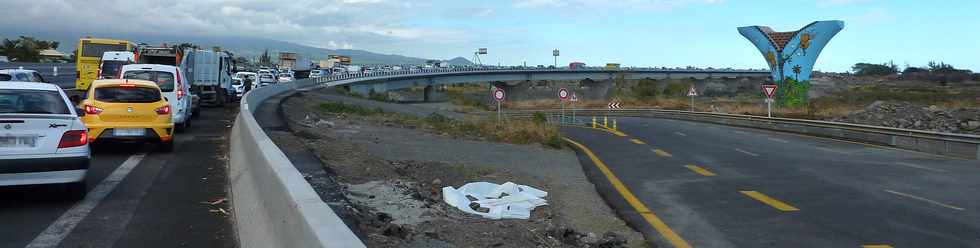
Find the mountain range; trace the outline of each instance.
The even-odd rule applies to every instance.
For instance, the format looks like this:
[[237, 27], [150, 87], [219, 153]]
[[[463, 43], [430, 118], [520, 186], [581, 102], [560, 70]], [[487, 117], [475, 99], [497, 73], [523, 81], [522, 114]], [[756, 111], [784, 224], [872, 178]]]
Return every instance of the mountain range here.
[[[277, 52], [293, 52], [298, 54], [302, 57], [313, 61], [324, 59], [329, 55], [336, 55], [351, 56], [353, 64], [424, 64], [429, 59], [412, 57], [394, 54], [382, 54], [363, 50], [349, 49], [326, 49], [277, 40], [239, 36], [186, 36], [182, 37], [142, 34], [84, 33], [75, 32], [28, 30], [17, 30], [6, 28], [0, 28], [0, 38], [15, 39], [19, 36], [30, 36], [43, 40], [51, 40], [60, 42], [58, 50], [68, 54], [75, 50], [79, 38], [86, 36], [130, 40], [134, 42], [158, 45], [166, 43], [170, 44], [191, 43], [203, 48], [218, 46], [225, 50], [231, 51], [236, 56], [241, 56], [252, 59], [258, 58], [267, 48], [275, 61]], [[469, 60], [460, 57], [450, 59], [450, 64], [457, 65], [467, 65], [472, 64]]]

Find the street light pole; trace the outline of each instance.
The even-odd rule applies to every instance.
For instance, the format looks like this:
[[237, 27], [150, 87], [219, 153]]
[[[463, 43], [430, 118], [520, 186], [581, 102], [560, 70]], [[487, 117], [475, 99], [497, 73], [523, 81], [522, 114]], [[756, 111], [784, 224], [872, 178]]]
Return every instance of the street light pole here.
[[554, 65], [555, 69], [558, 69], [558, 64], [557, 59], [560, 53], [558, 49], [555, 49], [553, 50], [554, 62], [555, 60]]

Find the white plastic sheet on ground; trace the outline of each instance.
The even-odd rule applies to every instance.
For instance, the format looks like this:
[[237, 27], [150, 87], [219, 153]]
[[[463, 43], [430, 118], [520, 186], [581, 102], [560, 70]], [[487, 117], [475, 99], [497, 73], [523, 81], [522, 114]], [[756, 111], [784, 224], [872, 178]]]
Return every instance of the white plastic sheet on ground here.
[[[542, 198], [547, 196], [547, 192], [531, 187], [510, 182], [502, 184], [497, 184], [486, 182], [473, 182], [462, 186], [458, 190], [450, 186], [442, 188], [443, 198], [446, 203], [465, 212], [482, 216], [491, 219], [528, 219], [532, 210], [537, 207], [547, 205], [547, 201]], [[471, 203], [477, 203], [480, 207], [490, 209], [487, 213], [474, 210], [470, 206]], [[468, 195], [476, 199], [473, 201], [466, 197]]]

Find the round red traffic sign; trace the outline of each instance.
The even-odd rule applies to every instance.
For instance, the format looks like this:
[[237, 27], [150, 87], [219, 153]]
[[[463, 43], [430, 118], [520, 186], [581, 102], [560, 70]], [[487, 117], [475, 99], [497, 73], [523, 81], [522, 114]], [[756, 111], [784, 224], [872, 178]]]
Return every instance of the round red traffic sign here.
[[493, 96], [496, 101], [503, 101], [505, 98], [505, 93], [503, 89], [497, 88], [496, 88], [493, 93]]
[[568, 90], [564, 88], [560, 88], [558, 92], [558, 97], [562, 100], [567, 100], [569, 96], [569, 94]]

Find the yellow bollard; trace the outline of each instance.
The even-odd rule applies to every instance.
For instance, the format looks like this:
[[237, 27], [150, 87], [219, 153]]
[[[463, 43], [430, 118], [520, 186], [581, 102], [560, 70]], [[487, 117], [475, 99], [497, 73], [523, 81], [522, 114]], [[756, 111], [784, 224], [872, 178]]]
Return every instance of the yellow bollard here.
[[613, 119], [613, 127], [612, 129], [616, 131], [618, 131], [617, 124], [617, 123], [616, 119]]
[[606, 128], [608, 128], [608, 117], [606, 116], [604, 116], [603, 122], [603, 126]]
[[597, 124], [597, 121], [595, 116], [593, 116], [592, 121], [592, 128], [596, 128]]

